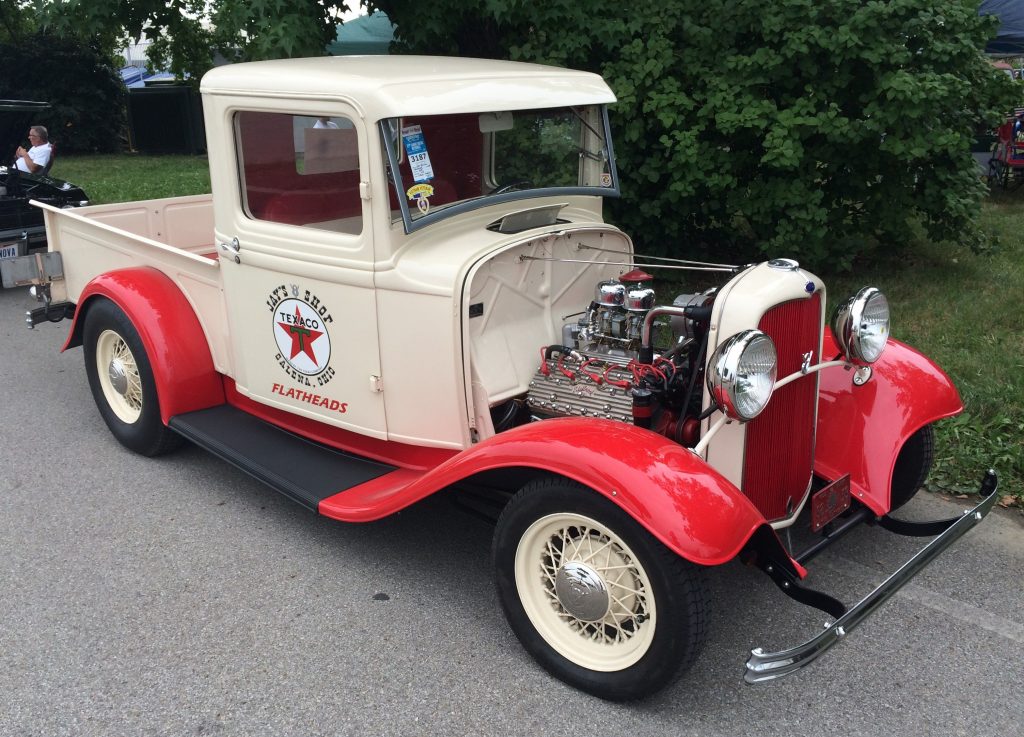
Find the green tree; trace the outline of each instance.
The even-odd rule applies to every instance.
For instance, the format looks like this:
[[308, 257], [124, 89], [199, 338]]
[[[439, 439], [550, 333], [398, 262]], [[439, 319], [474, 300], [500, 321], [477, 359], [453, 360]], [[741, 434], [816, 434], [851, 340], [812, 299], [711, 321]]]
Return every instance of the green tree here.
[[897, 249], [910, 238], [915, 219], [933, 239], [979, 239], [976, 217], [984, 190], [969, 148], [980, 125], [992, 125], [1020, 98], [1014, 84], [985, 60], [980, 51], [994, 33], [996, 20], [977, 16], [977, 1], [959, 0], [671, 0], [641, 9], [621, 2], [491, 0], [477, 7], [451, 0], [427, 4], [405, 0], [369, 0], [397, 24], [397, 51], [505, 58], [562, 65], [601, 73], [619, 97], [612, 111], [623, 200], [611, 204], [610, 215], [647, 250], [680, 251], [709, 250], [796, 256], [812, 265], [843, 265], [873, 242]]
[[0, 74], [0, 99], [17, 99], [49, 102], [52, 106], [30, 122], [45, 125], [61, 152], [111, 152], [119, 150], [124, 119], [124, 102], [125, 88], [119, 75], [109, 63], [109, 53], [97, 43], [87, 43], [74, 36], [57, 36], [45, 31], [24, 32], [11, 42], [0, 42], [0, 55], [6, 69], [19, 70], [18, 74]]
[[11, 0], [7, 2], [0, 2], [0, 43], [11, 43], [23, 38], [34, 30], [33, 11], [27, 0]]
[[334, 40], [339, 16], [348, 7], [345, 0], [141, 0], [37, 0], [48, 26], [59, 33], [77, 33], [99, 38], [134, 39], [144, 36], [152, 41], [148, 54], [151, 67], [166, 69], [197, 84], [201, 76], [213, 65], [214, 51], [233, 61], [324, 55], [325, 46]]

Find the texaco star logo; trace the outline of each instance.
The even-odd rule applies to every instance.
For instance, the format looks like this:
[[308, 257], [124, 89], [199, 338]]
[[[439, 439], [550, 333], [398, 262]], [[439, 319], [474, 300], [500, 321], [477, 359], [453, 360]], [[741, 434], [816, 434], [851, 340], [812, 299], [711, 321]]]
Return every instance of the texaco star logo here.
[[297, 298], [287, 298], [277, 303], [274, 310], [273, 325], [274, 336], [281, 356], [294, 370], [306, 376], [318, 375], [327, 368], [331, 353], [330, 337], [327, 331], [324, 316], [305, 300]]

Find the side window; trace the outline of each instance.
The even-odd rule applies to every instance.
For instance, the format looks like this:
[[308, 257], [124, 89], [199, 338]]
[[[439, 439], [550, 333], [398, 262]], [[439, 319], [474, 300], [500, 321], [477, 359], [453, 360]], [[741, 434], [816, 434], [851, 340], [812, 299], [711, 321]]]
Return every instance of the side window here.
[[351, 121], [343, 117], [321, 117], [250, 111], [242, 111], [235, 115], [235, 124], [244, 210], [248, 216], [255, 219], [358, 235], [362, 230], [362, 202], [359, 191], [358, 133]]

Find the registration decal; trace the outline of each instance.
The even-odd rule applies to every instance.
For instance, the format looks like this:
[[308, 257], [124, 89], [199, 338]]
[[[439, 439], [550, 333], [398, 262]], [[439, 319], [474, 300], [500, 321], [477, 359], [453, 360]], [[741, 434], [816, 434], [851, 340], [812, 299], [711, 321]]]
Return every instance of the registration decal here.
[[421, 127], [418, 124], [402, 128], [401, 134], [414, 182], [426, 182], [434, 177], [432, 166]]

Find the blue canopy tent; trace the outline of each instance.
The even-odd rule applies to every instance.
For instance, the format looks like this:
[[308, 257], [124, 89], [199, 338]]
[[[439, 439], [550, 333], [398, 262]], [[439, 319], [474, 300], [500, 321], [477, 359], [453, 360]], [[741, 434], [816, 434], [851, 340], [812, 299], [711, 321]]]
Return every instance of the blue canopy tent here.
[[982, 0], [979, 10], [980, 15], [994, 15], [999, 18], [1000, 24], [996, 38], [989, 42], [985, 50], [987, 54], [994, 56], [1024, 56], [1024, 0]]
[[147, 86], [174, 84], [178, 82], [177, 78], [169, 72], [165, 71], [151, 72], [146, 69], [133, 66], [127, 66], [122, 68], [120, 72], [122, 80], [129, 90], [143, 88]]
[[327, 46], [327, 51], [333, 55], [388, 55], [395, 27], [386, 14], [381, 11], [377, 11], [371, 14], [357, 17], [338, 26], [336, 40]]

